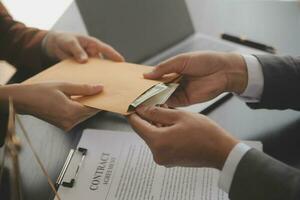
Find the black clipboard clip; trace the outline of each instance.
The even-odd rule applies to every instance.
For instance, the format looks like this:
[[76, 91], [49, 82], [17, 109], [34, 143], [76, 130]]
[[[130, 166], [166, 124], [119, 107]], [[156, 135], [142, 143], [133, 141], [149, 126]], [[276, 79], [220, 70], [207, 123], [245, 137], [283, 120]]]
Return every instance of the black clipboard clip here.
[[55, 186], [57, 190], [60, 186], [71, 188], [73, 187], [76, 181], [77, 176], [87, 153], [87, 150], [88, 149], [79, 147], [77, 150], [71, 149], [66, 160], [60, 173], [57, 180]]

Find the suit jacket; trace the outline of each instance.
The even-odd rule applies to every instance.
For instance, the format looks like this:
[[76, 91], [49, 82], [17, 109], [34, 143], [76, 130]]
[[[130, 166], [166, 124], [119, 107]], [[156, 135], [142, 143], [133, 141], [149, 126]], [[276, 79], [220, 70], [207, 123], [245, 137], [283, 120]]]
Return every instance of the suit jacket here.
[[48, 32], [32, 28], [28, 28], [23, 24], [14, 20], [3, 5], [4, 4], [0, 3], [0, 60], [5, 60], [19, 69], [24, 69], [32, 74], [41, 71], [48, 61], [41, 48], [42, 41], [45, 36]]
[[[300, 200], [300, 171], [274, 159], [259, 151], [252, 149], [246, 153], [238, 165], [232, 183], [229, 194], [230, 200]], [[281, 57], [265, 55], [263, 56], [256, 56], [262, 66], [262, 69], [264, 77], [264, 85], [262, 97], [260, 103], [254, 104], [247, 104], [253, 108], [284, 109], [289, 109], [300, 110], [300, 57]]]

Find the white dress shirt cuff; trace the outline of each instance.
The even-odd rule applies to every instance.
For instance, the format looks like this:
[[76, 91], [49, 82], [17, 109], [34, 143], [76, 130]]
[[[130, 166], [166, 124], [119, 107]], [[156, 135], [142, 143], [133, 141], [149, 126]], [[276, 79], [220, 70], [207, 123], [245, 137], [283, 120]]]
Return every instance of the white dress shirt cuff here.
[[263, 93], [264, 79], [261, 65], [255, 56], [251, 55], [243, 55], [243, 57], [246, 63], [248, 74], [248, 83], [246, 88], [244, 92], [238, 96], [242, 99], [242, 100], [250, 103], [253, 102], [259, 102]]
[[251, 148], [247, 145], [243, 143], [238, 143], [231, 151], [226, 160], [222, 170], [220, 174], [219, 180], [218, 184], [220, 189], [224, 190], [227, 193], [229, 193], [232, 181], [237, 167], [239, 163], [242, 158]]

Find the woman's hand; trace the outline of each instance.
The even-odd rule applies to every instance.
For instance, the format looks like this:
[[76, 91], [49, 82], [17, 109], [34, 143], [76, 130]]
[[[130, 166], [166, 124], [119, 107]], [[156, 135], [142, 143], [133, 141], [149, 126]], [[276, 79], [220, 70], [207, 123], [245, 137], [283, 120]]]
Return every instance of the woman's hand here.
[[87, 61], [88, 57], [98, 57], [103, 55], [110, 59], [114, 61], [124, 61], [124, 58], [114, 49], [112, 47], [93, 37], [71, 34], [72, 33], [53, 32], [49, 32], [45, 38], [43, 47], [48, 57], [52, 59], [57, 61], [65, 59], [70, 57], [74, 57], [78, 62], [83, 63]]
[[224, 92], [229, 92], [242, 93], [246, 88], [248, 80], [248, 74], [246, 65], [241, 55], [228, 53], [204, 52], [196, 52], [194, 53], [182, 54], [166, 61], [155, 67], [153, 71], [144, 75], [147, 79], [157, 79], [166, 74], [173, 73], [177, 73], [183, 76], [182, 80], [178, 89], [171, 97], [168, 101], [167, 104], [174, 107], [179, 106], [183, 106], [203, 102], [212, 99], [220, 94]]
[[85, 106], [69, 98], [72, 96], [79, 96], [94, 95], [102, 91], [103, 86], [99, 85], [73, 84], [74, 83], [58, 83], [54, 82], [52, 83], [43, 83], [27, 85], [17, 84], [8, 85], [0, 87], [0, 99], [4, 100], [11, 96], [13, 99], [16, 110], [19, 113], [33, 115], [67, 131], [69, 130], [77, 124], [96, 114], [99, 110]]

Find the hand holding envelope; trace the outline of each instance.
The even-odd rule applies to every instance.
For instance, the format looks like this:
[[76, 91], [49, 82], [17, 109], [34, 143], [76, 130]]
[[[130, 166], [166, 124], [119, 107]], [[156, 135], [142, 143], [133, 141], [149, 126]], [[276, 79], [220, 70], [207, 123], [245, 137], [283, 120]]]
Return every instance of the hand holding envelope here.
[[25, 81], [23, 84], [27, 84], [54, 81], [60, 81], [84, 84], [102, 84], [104, 88], [103, 92], [95, 95], [82, 97], [71, 97], [75, 100], [87, 106], [99, 109], [126, 115], [130, 113], [134, 108], [141, 104], [152, 105], [163, 104], [179, 85], [175, 83], [181, 78], [176, 74], [172, 74], [165, 76], [159, 80], [148, 80], [143, 78], [143, 73], [151, 71], [151, 68], [146, 66], [128, 63], [120, 63], [94, 58], [90, 58], [86, 64], [80, 64], [70, 59], [61, 62], [55, 65]]

